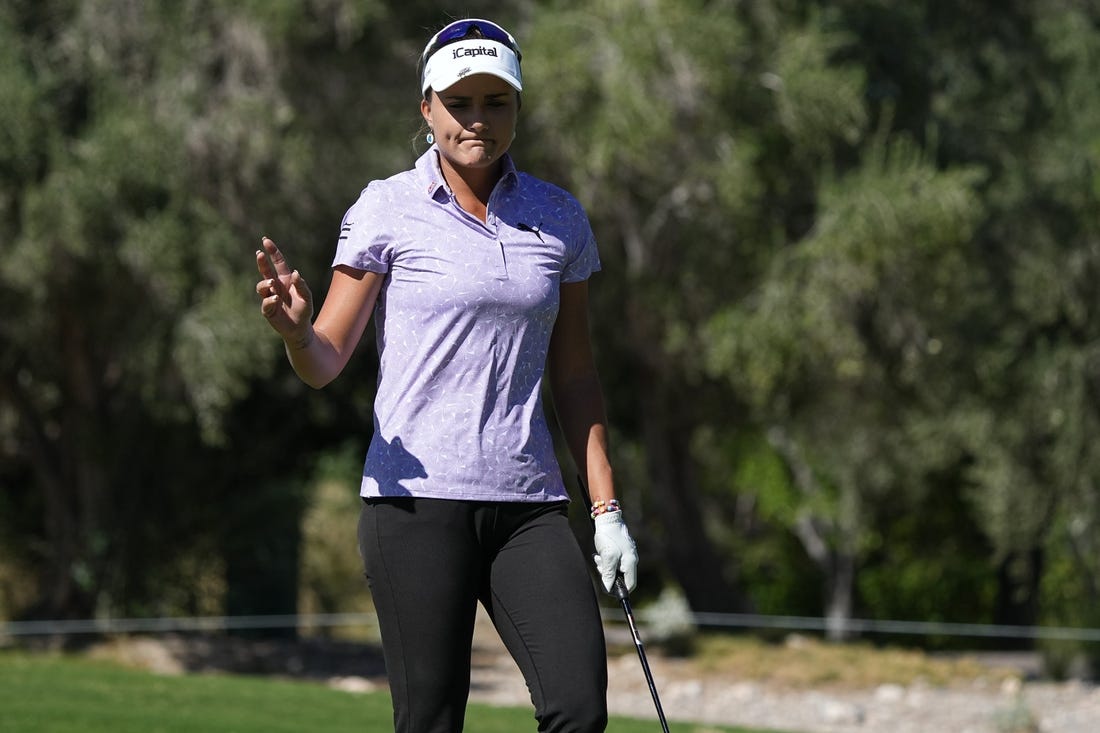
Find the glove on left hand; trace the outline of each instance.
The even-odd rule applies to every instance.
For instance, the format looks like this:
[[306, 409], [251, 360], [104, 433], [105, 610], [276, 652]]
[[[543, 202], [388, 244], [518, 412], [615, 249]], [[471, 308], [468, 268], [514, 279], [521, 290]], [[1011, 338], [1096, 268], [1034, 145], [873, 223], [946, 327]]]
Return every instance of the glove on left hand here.
[[619, 510], [598, 515], [594, 520], [595, 531], [594, 536], [594, 545], [597, 553], [594, 559], [605, 589], [610, 593], [617, 574], [622, 571], [628, 592], [633, 591], [636, 585], [638, 558], [636, 546], [627, 529]]

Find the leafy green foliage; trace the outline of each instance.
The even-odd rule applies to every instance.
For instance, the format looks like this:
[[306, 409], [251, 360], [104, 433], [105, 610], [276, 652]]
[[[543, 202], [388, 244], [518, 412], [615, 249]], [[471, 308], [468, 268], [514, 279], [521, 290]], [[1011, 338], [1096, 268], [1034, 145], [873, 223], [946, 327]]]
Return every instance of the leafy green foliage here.
[[[1100, 93], [1100, 17], [1093, 2], [938, 3], [553, 0], [545, 3], [467, 3], [463, 10], [509, 24], [523, 43], [526, 89], [515, 155], [522, 168], [573, 190], [589, 210], [606, 272], [593, 282], [593, 333], [609, 399], [621, 492], [643, 556], [643, 596], [673, 582], [697, 610], [760, 610], [998, 621], [1007, 616], [1086, 624], [1100, 574], [1096, 559], [1100, 362], [1096, 288], [1100, 267]], [[321, 298], [340, 217], [368, 180], [408, 167], [419, 148], [414, 61], [427, 34], [447, 20], [435, 3], [197, 1], [169, 4], [19, 0], [0, 7], [0, 340], [0, 531], [2, 601], [32, 616], [262, 607], [294, 600], [299, 572], [310, 592], [336, 597], [347, 566], [326, 576], [339, 481], [310, 481], [320, 454], [360, 453], [369, 438], [374, 359], [366, 345], [341, 379], [321, 393], [306, 391], [284, 367], [280, 347], [256, 313], [252, 253], [261, 234], [278, 240]], [[1021, 557], [1038, 557], [1026, 582], [1007, 571]]]
[[[100, 607], [143, 609], [145, 594], [173, 576], [175, 562], [187, 564], [207, 552], [224, 526], [207, 520], [203, 503], [235, 480], [232, 472], [214, 473], [230, 443], [225, 416], [249, 393], [253, 379], [268, 375], [278, 351], [270, 335], [257, 327], [248, 246], [240, 247], [247, 202], [267, 186], [266, 174], [277, 170], [293, 186], [295, 160], [281, 143], [288, 128], [267, 42], [240, 18], [103, 2], [72, 8], [57, 2], [41, 17], [25, 7], [5, 17], [4, 33], [23, 27], [16, 69], [25, 74], [13, 131], [42, 129], [43, 143], [3, 169], [18, 197], [7, 202], [7, 240], [0, 275], [10, 306], [5, 328], [3, 410], [16, 416], [21, 460], [27, 461], [43, 494], [41, 542], [30, 558], [51, 590], [37, 613], [85, 615]], [[20, 488], [16, 506], [32, 510], [30, 485]], [[156, 541], [187, 536], [186, 546], [172, 550]]]

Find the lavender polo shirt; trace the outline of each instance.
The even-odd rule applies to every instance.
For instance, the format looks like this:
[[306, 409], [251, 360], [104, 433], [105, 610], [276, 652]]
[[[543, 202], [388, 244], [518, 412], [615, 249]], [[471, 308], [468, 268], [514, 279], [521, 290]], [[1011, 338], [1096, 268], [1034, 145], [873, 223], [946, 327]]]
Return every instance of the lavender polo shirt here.
[[541, 401], [541, 387], [550, 336], [558, 312], [560, 284], [585, 280], [600, 267], [595, 240], [583, 208], [568, 192], [517, 170], [509, 156], [504, 158], [505, 173], [490, 197], [486, 223], [462, 211], [443, 179], [435, 146], [418, 159], [414, 169], [369, 184], [345, 216], [333, 264], [386, 274], [374, 315], [380, 363], [374, 410], [374, 433], [365, 462], [360, 494], [366, 497], [403, 496], [488, 501], [547, 501], [567, 498]]

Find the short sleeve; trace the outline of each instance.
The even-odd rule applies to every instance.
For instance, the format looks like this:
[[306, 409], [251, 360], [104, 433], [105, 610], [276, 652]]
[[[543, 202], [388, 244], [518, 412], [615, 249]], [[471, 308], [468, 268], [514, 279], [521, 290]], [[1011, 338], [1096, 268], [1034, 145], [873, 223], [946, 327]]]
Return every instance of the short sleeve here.
[[393, 209], [383, 186], [373, 181], [361, 193], [359, 199], [345, 212], [332, 266], [344, 265], [355, 269], [379, 273], [389, 272], [393, 256], [393, 237], [390, 228], [393, 217]]
[[572, 219], [576, 225], [574, 235], [567, 244], [569, 248], [568, 257], [562, 273], [561, 282], [566, 283], [572, 283], [586, 280], [595, 272], [599, 271], [601, 267], [596, 240], [587, 216], [582, 207], [577, 203], [577, 210]]

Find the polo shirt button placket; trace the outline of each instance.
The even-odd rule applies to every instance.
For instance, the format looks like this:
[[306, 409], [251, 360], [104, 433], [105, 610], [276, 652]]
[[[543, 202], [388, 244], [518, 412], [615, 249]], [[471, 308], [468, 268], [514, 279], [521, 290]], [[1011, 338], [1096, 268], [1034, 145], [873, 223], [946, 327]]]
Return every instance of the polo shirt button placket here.
[[499, 220], [496, 216], [491, 214], [487, 218], [486, 222], [493, 233], [499, 252], [499, 257], [496, 276], [497, 280], [505, 280], [509, 279], [507, 264], [507, 256], [504, 243], [504, 239], [502, 235], [502, 228]]

